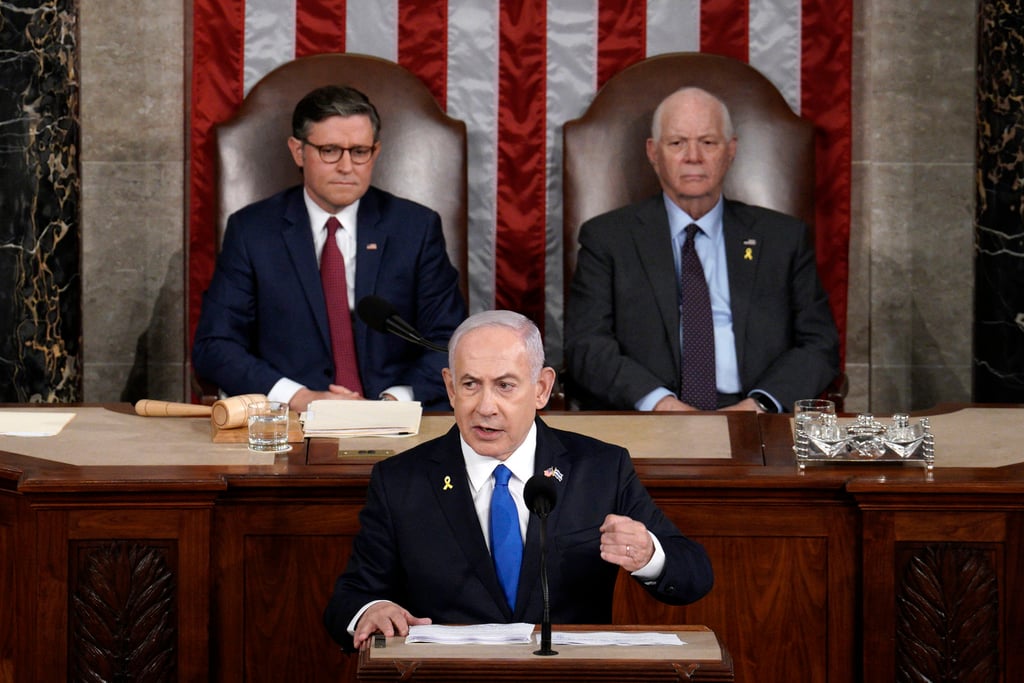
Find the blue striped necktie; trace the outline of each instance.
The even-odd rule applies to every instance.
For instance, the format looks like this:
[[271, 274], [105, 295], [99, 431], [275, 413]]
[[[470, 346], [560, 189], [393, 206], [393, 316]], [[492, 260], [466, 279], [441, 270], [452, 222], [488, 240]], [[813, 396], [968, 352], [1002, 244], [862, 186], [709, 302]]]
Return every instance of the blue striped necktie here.
[[490, 509], [490, 534], [492, 555], [498, 578], [510, 607], [514, 611], [516, 602], [517, 588], [522, 561], [523, 544], [519, 526], [519, 517], [516, 505], [509, 491], [508, 483], [512, 473], [505, 465], [499, 464], [493, 472], [495, 482]]

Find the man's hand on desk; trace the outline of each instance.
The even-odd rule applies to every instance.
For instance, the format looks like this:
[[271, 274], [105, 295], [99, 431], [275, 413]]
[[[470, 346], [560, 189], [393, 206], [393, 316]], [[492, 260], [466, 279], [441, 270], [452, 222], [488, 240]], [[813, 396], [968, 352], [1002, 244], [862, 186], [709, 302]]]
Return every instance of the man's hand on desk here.
[[759, 413], [764, 412], [757, 403], [757, 402], [750, 398], [747, 398], [731, 406], [720, 409], [726, 411], [753, 411]]
[[692, 411], [697, 409], [692, 406], [683, 402], [673, 395], [667, 395], [657, 402], [653, 410], [656, 411]]
[[328, 391], [313, 391], [304, 387], [298, 390], [289, 403], [290, 408], [295, 411], [300, 413], [306, 410], [309, 404], [315, 400], [366, 400], [360, 394], [345, 387], [340, 385], [330, 384]]
[[[696, 409], [688, 404], [684, 403], [674, 396], [669, 395], [661, 399], [654, 407], [654, 411], [692, 411]], [[745, 411], [764, 412], [756, 402], [752, 398], [747, 398], [733, 405], [718, 410], [727, 411]]]
[[432, 623], [430, 618], [418, 618], [413, 616], [406, 610], [393, 602], [383, 601], [373, 604], [360, 616], [353, 635], [353, 644], [357, 649], [375, 633], [380, 633], [386, 636], [408, 636], [409, 625], [426, 625]]

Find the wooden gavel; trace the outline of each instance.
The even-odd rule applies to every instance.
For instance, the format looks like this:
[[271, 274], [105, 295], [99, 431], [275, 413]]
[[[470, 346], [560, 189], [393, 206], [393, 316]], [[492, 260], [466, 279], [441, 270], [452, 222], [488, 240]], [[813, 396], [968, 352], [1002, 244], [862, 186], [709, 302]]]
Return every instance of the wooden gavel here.
[[212, 424], [221, 429], [228, 429], [245, 426], [247, 421], [246, 408], [250, 404], [267, 400], [266, 396], [261, 394], [243, 394], [216, 401], [212, 406], [147, 399], [141, 399], [135, 405], [135, 412], [141, 416], [164, 417], [210, 417]]

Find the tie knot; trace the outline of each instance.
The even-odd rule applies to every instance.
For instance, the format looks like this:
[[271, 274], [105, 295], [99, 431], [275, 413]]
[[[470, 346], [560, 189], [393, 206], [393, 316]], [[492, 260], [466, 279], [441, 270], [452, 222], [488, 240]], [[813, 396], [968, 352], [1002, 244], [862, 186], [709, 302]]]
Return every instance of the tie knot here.
[[700, 227], [695, 223], [690, 223], [685, 229], [686, 235], [688, 240], [693, 240], [696, 234], [701, 231]]
[[512, 475], [512, 471], [502, 464], [499, 464], [493, 471], [496, 486], [507, 486]]
[[325, 228], [329, 233], [333, 233], [342, 227], [341, 224], [336, 217], [332, 216], [328, 218], [325, 224]]

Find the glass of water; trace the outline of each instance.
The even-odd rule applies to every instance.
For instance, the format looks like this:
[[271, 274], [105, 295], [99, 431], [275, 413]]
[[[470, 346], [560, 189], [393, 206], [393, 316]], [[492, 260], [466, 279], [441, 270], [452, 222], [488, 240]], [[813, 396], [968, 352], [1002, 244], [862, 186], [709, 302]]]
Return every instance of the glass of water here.
[[801, 431], [809, 436], [814, 437], [818, 436], [823, 424], [823, 415], [835, 415], [835, 405], [833, 401], [821, 399], [800, 399], [794, 403], [794, 423], [796, 431]]
[[289, 450], [288, 435], [289, 405], [283, 402], [264, 401], [250, 404], [246, 408], [248, 431], [248, 445], [250, 450], [261, 452], [281, 452]]

